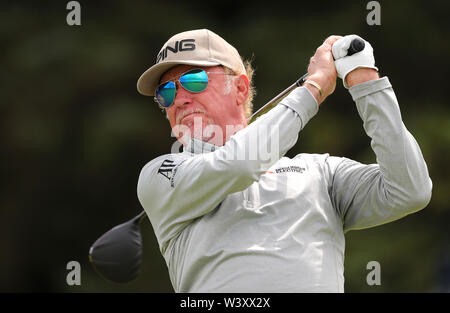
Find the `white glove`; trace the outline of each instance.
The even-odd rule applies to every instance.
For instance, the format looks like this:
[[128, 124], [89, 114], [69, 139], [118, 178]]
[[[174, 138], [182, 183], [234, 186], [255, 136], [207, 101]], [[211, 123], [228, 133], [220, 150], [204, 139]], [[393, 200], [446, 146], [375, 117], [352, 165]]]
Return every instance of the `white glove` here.
[[342, 78], [344, 87], [348, 89], [348, 87], [345, 81], [346, 75], [355, 69], [360, 68], [372, 68], [378, 71], [378, 69], [375, 65], [375, 61], [373, 53], [373, 49], [369, 42], [365, 41], [365, 48], [361, 51], [354, 54], [350, 56], [347, 56], [347, 51], [350, 45], [352, 40], [356, 38], [363, 40], [362, 38], [356, 35], [348, 35], [340, 39], [335, 42], [332, 47], [332, 51], [335, 61], [335, 65], [337, 72], [339, 78]]

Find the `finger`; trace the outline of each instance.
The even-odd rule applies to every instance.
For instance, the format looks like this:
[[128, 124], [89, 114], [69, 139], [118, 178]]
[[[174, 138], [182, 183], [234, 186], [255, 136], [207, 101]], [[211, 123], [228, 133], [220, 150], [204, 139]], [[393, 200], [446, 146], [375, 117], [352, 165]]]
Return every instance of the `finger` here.
[[333, 44], [340, 39], [344, 37], [341, 36], [333, 35], [325, 39], [321, 46], [320, 46], [316, 49], [316, 53], [322, 54], [326, 54], [331, 53]]
[[335, 42], [344, 37], [337, 35], [332, 35], [325, 39], [325, 40], [323, 44], [322, 45], [327, 47], [328, 49], [332, 49], [331, 48], [334, 43]]
[[360, 38], [359, 36], [355, 35], [348, 35], [344, 37], [343, 37], [332, 45], [332, 49], [333, 55], [336, 60], [340, 58], [345, 57], [352, 41], [352, 40], [356, 38]]

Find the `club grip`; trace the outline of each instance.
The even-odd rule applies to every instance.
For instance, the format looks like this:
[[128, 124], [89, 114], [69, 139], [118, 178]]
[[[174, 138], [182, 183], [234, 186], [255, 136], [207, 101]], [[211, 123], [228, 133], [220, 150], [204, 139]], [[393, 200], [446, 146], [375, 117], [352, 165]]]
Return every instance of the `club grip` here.
[[356, 38], [352, 40], [350, 45], [347, 51], [347, 56], [350, 56], [358, 52], [362, 51], [365, 47], [365, 42], [362, 40], [358, 38]]

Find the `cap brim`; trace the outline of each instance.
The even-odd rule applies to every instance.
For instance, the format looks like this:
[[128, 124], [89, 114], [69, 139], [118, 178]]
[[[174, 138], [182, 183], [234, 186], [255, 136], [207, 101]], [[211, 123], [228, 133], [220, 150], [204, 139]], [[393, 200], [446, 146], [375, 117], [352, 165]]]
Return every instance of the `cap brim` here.
[[171, 68], [177, 65], [182, 65], [205, 66], [216, 66], [221, 64], [217, 62], [205, 61], [174, 61], [172, 62], [165, 62], [159, 63], [154, 65], [143, 73], [138, 80], [137, 85], [137, 89], [140, 94], [147, 96], [155, 96], [155, 90], [159, 83], [160, 77], [167, 71]]

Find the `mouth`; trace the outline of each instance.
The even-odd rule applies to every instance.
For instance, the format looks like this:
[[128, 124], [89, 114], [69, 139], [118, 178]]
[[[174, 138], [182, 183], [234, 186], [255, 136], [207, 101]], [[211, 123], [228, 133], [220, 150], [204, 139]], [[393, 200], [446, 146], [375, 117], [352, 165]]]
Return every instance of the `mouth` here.
[[179, 124], [183, 122], [183, 120], [187, 118], [188, 117], [193, 117], [201, 114], [206, 115], [206, 112], [203, 110], [199, 108], [194, 108], [196, 109], [191, 108], [193, 109], [188, 109], [184, 111], [183, 111], [179, 114], [178, 115], [176, 119], [176, 124]]

